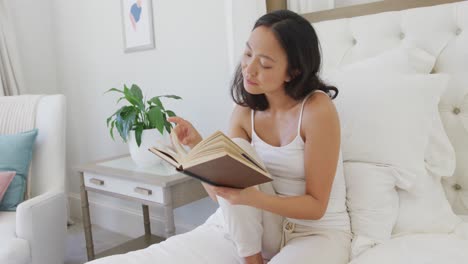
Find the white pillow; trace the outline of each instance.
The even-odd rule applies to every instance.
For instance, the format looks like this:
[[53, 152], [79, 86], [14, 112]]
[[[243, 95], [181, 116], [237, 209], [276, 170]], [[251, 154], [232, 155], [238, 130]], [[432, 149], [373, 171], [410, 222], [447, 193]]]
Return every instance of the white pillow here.
[[[394, 168], [354, 162], [349, 166], [345, 161], [345, 175], [347, 182], [347, 204], [350, 215], [353, 234], [352, 257], [356, 256], [365, 250], [391, 237], [392, 229], [396, 221], [398, 213], [398, 197], [395, 187], [397, 179], [401, 187], [405, 185], [405, 177], [397, 177]], [[405, 73], [410, 74], [431, 72], [435, 62], [435, 57], [420, 49], [399, 47], [376, 56], [344, 66], [340, 72], [369, 73], [377, 72], [384, 73]], [[455, 153], [446, 134], [437, 111], [435, 110], [433, 126], [429, 143], [425, 151], [426, 168], [439, 175], [451, 175], [455, 167]], [[342, 124], [342, 142], [346, 142], [350, 137], [349, 130], [346, 126], [346, 121], [341, 118]], [[338, 101], [342, 99], [343, 93], [338, 96]], [[343, 87], [338, 87], [341, 92]], [[389, 180], [394, 176], [395, 180]]]
[[393, 235], [398, 236], [416, 233], [452, 233], [457, 225], [463, 222], [453, 211], [445, 195], [441, 182], [441, 177], [429, 173], [429, 177], [418, 177], [416, 182], [411, 189], [405, 190], [398, 189], [398, 194], [400, 199], [399, 208], [399, 212], [397, 220], [393, 230]]
[[335, 102], [339, 113], [342, 129], [342, 144], [347, 190], [347, 204], [350, 215], [353, 235], [352, 257], [357, 256], [365, 250], [391, 237], [391, 233], [398, 214], [398, 198], [395, 186], [410, 188], [418, 176], [426, 175], [424, 155], [428, 142], [434, 116], [438, 115], [437, 104], [447, 82], [447, 76], [435, 75], [404, 75], [400, 74], [386, 75], [372, 71], [362, 72], [349, 70], [338, 72], [329, 80], [341, 90]]
[[430, 137], [428, 145], [426, 149], [425, 156], [425, 161], [426, 169], [432, 174], [439, 177], [450, 177], [454, 174], [456, 166], [456, 156], [455, 151], [447, 134], [444, 128], [439, 111], [437, 114], [433, 116], [433, 126]]
[[381, 166], [368, 163], [356, 162], [345, 162], [344, 166], [347, 196], [347, 204], [351, 221], [351, 225], [354, 236], [352, 241], [351, 252], [351, 258], [355, 258], [370, 247], [383, 242], [389, 239], [398, 215], [398, 195], [395, 189], [396, 179], [400, 176], [396, 170], [389, 166]]
[[448, 76], [443, 74], [421, 75], [386, 74], [377, 72], [363, 72], [343, 71], [335, 74], [331, 79], [333, 84], [340, 89], [341, 94], [335, 101], [343, 129], [342, 149], [344, 161], [356, 161], [395, 166], [404, 177], [395, 183], [402, 189], [407, 189], [415, 182], [417, 175], [427, 175], [424, 160], [425, 149], [428, 143], [434, 117], [437, 113], [437, 106], [441, 95], [446, 87]]
[[435, 61], [435, 57], [421, 49], [415, 48], [399, 47], [385, 52], [374, 57], [369, 58], [349, 64], [345, 65], [341, 67], [342, 70], [365, 71], [371, 70], [375, 72], [381, 72], [404, 73], [412, 74], [421, 73], [430, 73], [434, 67]]
[[[377, 56], [343, 66], [339, 71], [367, 72], [396, 73], [411, 74], [424, 73], [429, 74], [432, 70], [434, 66], [436, 58], [430, 54], [421, 49], [410, 47], [399, 47], [383, 53]], [[439, 113], [437, 112], [434, 116], [433, 127], [431, 131], [431, 135], [425, 153], [426, 168], [434, 174], [441, 176], [452, 176], [454, 172], [456, 164], [456, 159], [455, 152], [447, 135], [443, 126]]]

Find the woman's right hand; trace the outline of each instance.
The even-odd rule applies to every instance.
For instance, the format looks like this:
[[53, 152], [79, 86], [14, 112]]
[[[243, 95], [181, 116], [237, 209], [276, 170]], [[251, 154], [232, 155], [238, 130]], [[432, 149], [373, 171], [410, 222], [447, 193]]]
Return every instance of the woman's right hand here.
[[176, 126], [173, 128], [172, 133], [175, 133], [180, 143], [189, 147], [190, 148], [192, 148], [200, 142], [202, 141], [202, 137], [199, 133], [190, 122], [180, 117], [174, 116], [175, 117], [170, 117], [166, 119], [170, 122], [176, 123]]
[[[200, 142], [202, 141], [202, 137], [189, 121], [187, 121], [180, 117], [170, 117], [166, 119], [170, 122], [176, 123], [176, 125], [173, 129], [171, 133], [174, 133], [181, 144], [186, 145], [192, 148]], [[213, 190], [214, 186], [207, 184], [202, 182], [202, 184], [209, 195], [216, 203], [217, 201], [217, 197]]]

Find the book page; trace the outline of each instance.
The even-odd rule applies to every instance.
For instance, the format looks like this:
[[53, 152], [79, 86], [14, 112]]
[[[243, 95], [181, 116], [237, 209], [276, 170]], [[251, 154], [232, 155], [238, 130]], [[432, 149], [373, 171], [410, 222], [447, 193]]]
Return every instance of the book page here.
[[179, 164], [180, 163], [182, 163], [185, 159], [187, 155], [187, 152], [179, 141], [177, 136], [175, 133], [171, 132], [170, 135], [171, 141], [174, 148], [178, 155]]
[[157, 144], [157, 145], [150, 148], [149, 150], [164, 160], [170, 163], [176, 167], [176, 168], [180, 168], [180, 165], [183, 161], [187, 153], [186, 151], [180, 143], [175, 133], [171, 133], [170, 135], [171, 145], [163, 144]]
[[218, 139], [222, 133], [223, 132], [217, 131], [208, 137], [204, 139], [195, 146], [189, 153], [189, 155], [190, 155], [199, 151], [204, 148], [205, 145], [211, 144], [212, 141]]
[[230, 156], [234, 156], [238, 159], [252, 164], [262, 171], [266, 171], [266, 168], [262, 167], [260, 162], [257, 161], [247, 153], [240, 147], [222, 132], [218, 131], [209, 137], [204, 140], [197, 145], [189, 152], [184, 161], [191, 164], [200, 163], [204, 162], [211, 159], [211, 156], [219, 156], [218, 153], [230, 154]]
[[167, 146], [161, 147], [163, 146], [159, 146], [157, 147], [152, 147], [148, 149], [150, 151], [165, 161], [169, 163], [178, 169], [179, 169], [181, 165], [180, 164], [177, 157], [177, 154]]

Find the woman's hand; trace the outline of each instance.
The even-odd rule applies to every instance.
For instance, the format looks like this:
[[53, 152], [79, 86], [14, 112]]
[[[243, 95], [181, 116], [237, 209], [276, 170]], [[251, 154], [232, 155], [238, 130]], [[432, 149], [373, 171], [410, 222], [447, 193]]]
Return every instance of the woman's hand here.
[[224, 198], [226, 200], [231, 204], [234, 205], [253, 205], [253, 201], [255, 201], [257, 195], [261, 193], [256, 187], [251, 187], [243, 189], [239, 189], [231, 188], [224, 187], [210, 186], [210, 190], [214, 192], [217, 195]]
[[202, 137], [199, 133], [189, 121], [182, 119], [184, 118], [173, 116], [175, 117], [170, 117], [166, 119], [170, 122], [176, 123], [176, 125], [171, 132], [175, 133], [180, 143], [189, 147], [192, 148], [200, 142], [202, 141]]

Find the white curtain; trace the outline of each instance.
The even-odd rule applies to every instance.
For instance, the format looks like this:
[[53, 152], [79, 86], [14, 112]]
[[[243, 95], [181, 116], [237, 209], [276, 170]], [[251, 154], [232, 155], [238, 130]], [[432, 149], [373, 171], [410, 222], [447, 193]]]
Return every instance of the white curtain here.
[[0, 96], [7, 96], [23, 94], [26, 92], [22, 81], [19, 59], [13, 26], [4, 0], [0, 0]]
[[334, 8], [335, 2], [334, 0], [287, 0], [287, 8], [290, 10], [300, 14], [306, 13], [315, 12], [323, 10], [332, 9]]

